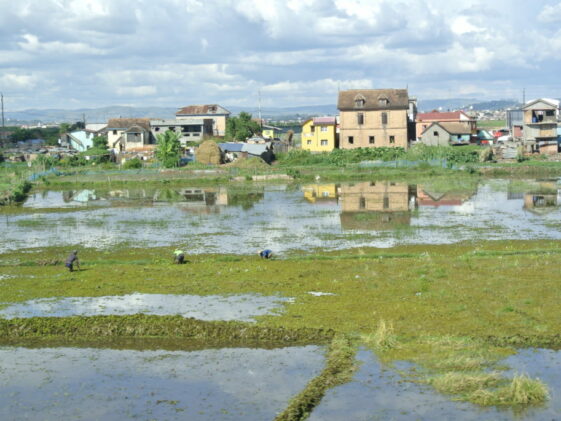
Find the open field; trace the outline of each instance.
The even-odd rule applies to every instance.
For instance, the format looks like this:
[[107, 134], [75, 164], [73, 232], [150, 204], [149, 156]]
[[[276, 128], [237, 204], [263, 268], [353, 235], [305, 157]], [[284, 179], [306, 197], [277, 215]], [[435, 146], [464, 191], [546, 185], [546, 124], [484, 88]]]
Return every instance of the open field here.
[[[44, 297], [110, 296], [134, 293], [211, 295], [256, 294], [293, 297], [281, 313], [260, 317], [251, 330], [268, 332], [274, 340], [276, 330], [300, 332], [295, 338], [314, 340], [333, 332], [372, 349], [389, 365], [394, 361], [405, 360], [415, 362], [420, 367], [411, 378], [415, 381], [430, 384], [438, 390], [481, 405], [506, 405], [541, 402], [548, 391], [528, 378], [529, 388], [542, 388], [537, 397], [519, 403], [509, 392], [510, 383], [502, 377], [498, 361], [513, 353], [516, 346], [561, 347], [561, 336], [559, 331], [561, 288], [558, 268], [561, 263], [561, 241], [502, 241], [498, 242], [473, 242], [442, 246], [407, 246], [388, 249], [361, 249], [300, 255], [269, 261], [242, 255], [189, 255], [187, 264], [180, 266], [169, 264], [170, 248], [136, 249], [125, 248], [103, 252], [91, 249], [81, 250], [83, 270], [69, 274], [60, 263], [66, 249], [54, 248], [22, 250], [0, 255], [2, 275], [1, 306]], [[0, 329], [4, 341], [65, 337], [72, 331], [73, 340], [93, 340], [99, 336], [177, 336], [183, 323], [176, 317], [159, 316], [129, 317], [103, 317], [17, 319], [2, 322]], [[228, 322], [231, 328], [219, 328], [218, 339], [228, 339], [231, 329], [247, 331], [243, 323]], [[309, 291], [333, 294], [316, 296]], [[206, 322], [211, 327], [222, 322]], [[267, 334], [254, 334], [265, 339]]]

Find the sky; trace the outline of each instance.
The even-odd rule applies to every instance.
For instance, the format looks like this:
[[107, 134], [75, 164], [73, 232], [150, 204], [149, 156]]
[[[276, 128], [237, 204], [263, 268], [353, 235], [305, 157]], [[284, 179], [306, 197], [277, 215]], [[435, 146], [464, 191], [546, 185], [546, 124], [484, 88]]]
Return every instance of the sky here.
[[526, 99], [538, 97], [561, 97], [561, 0], [174, 0], [0, 0], [0, 90], [4, 95], [6, 110], [61, 108], [72, 109], [116, 105], [180, 107], [191, 104], [217, 103], [226, 106], [256, 106], [260, 95], [263, 107], [285, 107], [336, 103], [338, 90], [361, 88], [409, 88], [409, 94], [422, 100], [455, 98], [500, 99], [522, 99], [522, 90], [526, 88]]

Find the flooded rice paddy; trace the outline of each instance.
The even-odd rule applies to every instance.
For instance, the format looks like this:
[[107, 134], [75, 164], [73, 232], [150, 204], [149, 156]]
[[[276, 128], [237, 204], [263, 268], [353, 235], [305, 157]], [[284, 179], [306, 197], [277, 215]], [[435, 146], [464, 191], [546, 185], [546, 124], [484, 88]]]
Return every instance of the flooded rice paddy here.
[[[518, 411], [510, 409], [482, 408], [469, 403], [452, 401], [445, 395], [440, 394], [430, 387], [407, 381], [393, 369], [382, 366], [370, 351], [359, 351], [357, 358], [362, 364], [351, 382], [329, 390], [309, 418], [310, 421], [335, 421], [346, 419], [358, 421], [385, 420], [483, 420], [487, 421], [528, 420], [548, 421], [561, 419], [561, 352], [541, 349], [521, 350], [518, 354], [505, 359], [504, 363], [513, 369], [508, 373], [512, 376], [516, 373], [526, 373], [533, 377], [538, 377], [547, 384], [552, 398], [542, 406]], [[408, 363], [398, 362], [395, 369], [406, 371], [412, 366]]]
[[52, 348], [32, 349], [17, 347], [0, 347], [0, 419], [24, 419], [28, 420], [71, 419], [122, 420], [126, 419], [159, 420], [271, 420], [286, 407], [290, 398], [304, 388], [307, 382], [321, 371], [324, 361], [321, 348], [313, 346], [273, 349], [228, 348], [186, 352], [178, 351], [144, 351], [78, 348]]
[[357, 247], [389, 247], [405, 244], [445, 244], [474, 239], [498, 240], [503, 239], [561, 239], [561, 196], [557, 180], [535, 181], [487, 180], [475, 186], [451, 191], [439, 186], [380, 181], [349, 184], [314, 184], [298, 186], [276, 186], [254, 187], [250, 190], [232, 191], [231, 187], [191, 188], [161, 190], [69, 191], [47, 191], [33, 194], [22, 206], [35, 209], [32, 213], [0, 216], [0, 224], [3, 235], [0, 241], [0, 252], [32, 247], [76, 245], [105, 249], [120, 245], [136, 247], [182, 245], [192, 253], [222, 253], [247, 254], [266, 247], [278, 253], [319, 248], [333, 250]]
[[151, 294], [134, 293], [120, 296], [84, 297], [43, 298], [10, 305], [0, 310], [0, 317], [8, 319], [15, 318], [44, 317], [89, 316], [102, 315], [128, 315], [140, 313], [150, 315], [180, 315], [184, 317], [192, 317], [200, 320], [249, 321], [255, 321], [254, 317], [269, 314], [282, 308], [282, 303], [291, 300], [287, 298], [266, 296], [254, 294], [223, 296], [211, 295], [207, 296], [189, 295]]

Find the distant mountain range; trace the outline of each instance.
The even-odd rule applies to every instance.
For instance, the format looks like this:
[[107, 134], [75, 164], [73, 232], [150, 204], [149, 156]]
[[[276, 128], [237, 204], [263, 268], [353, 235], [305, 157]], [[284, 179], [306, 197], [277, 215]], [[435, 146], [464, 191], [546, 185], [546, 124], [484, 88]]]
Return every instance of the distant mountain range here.
[[[174, 118], [177, 108], [167, 107], [141, 107], [119, 106], [109, 106], [100, 108], [67, 110], [63, 109], [32, 109], [13, 112], [9, 111], [5, 112], [6, 125], [37, 123], [44, 123], [42, 124], [81, 121], [85, 118], [87, 123], [100, 123], [105, 122], [109, 119], [118, 117], [137, 118], [145, 117], [154, 118]], [[475, 110], [496, 110], [519, 105], [517, 101], [511, 100], [480, 101], [473, 99], [454, 98], [450, 99], [418, 100], [418, 107], [419, 111], [470, 109]], [[262, 107], [261, 114], [262, 118], [277, 120], [288, 120], [323, 115], [336, 115], [338, 111], [335, 104], [317, 105], [290, 107]], [[225, 105], [234, 115], [242, 111], [247, 111], [255, 117], [259, 115], [258, 107], [229, 107]]]

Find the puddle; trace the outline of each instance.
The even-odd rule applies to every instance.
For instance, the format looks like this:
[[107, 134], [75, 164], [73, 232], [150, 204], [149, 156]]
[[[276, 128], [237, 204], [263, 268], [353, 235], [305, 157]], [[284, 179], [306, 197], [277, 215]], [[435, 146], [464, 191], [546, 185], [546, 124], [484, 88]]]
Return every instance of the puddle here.
[[337, 294], [327, 292], [313, 291], [309, 291], [308, 294], [318, 297], [321, 296], [334, 296]]
[[127, 315], [140, 313], [154, 315], [180, 315], [184, 317], [191, 317], [202, 320], [221, 320], [254, 321], [253, 317], [271, 314], [282, 309], [284, 303], [291, 301], [286, 298], [273, 296], [251, 295], [250, 294], [225, 296], [212, 295], [208, 296], [186, 295], [152, 294], [135, 293], [129, 295], [117, 296], [85, 297], [43, 298], [10, 305], [0, 310], [0, 317], [9, 319], [13, 318], [46, 317], [64, 317], [78, 315], [88, 316], [101, 315]]
[[263, 420], [272, 419], [287, 406], [290, 398], [303, 389], [308, 381], [319, 374], [324, 364], [322, 349], [316, 346], [308, 346], [267, 350], [240, 348], [207, 350], [186, 352], [178, 351], [142, 351], [77, 348], [50, 348], [32, 349], [16, 347], [0, 347], [0, 419], [44, 420], [49, 419], [89, 419], [119, 421], [126, 419], [159, 420]]
[[[521, 414], [515, 414], [510, 410], [491, 408], [482, 408], [469, 403], [452, 401], [449, 397], [438, 393], [428, 386], [405, 381], [396, 371], [384, 368], [371, 352], [362, 350], [357, 354], [357, 358], [362, 364], [351, 382], [329, 390], [309, 418], [310, 421], [338, 421], [344, 419], [351, 419], [355, 421], [388, 420], [486, 420], [492, 421], [507, 420], [549, 420], [561, 419], [561, 353], [550, 351], [536, 354], [531, 351], [525, 351], [506, 360], [507, 364], [517, 367], [518, 372], [524, 371], [533, 376], [540, 377], [550, 388], [552, 399], [544, 408], [530, 409]], [[408, 365], [398, 364], [399, 369], [407, 369]]]
[[[139, 247], [165, 246], [187, 244], [190, 254], [208, 253], [251, 254], [257, 249], [269, 248], [278, 255], [286, 252], [319, 248], [333, 250], [360, 247], [390, 247], [402, 244], [446, 244], [477, 239], [491, 240], [516, 239], [561, 239], [561, 193], [555, 181], [531, 181], [487, 180], [469, 190], [453, 192], [440, 191], [438, 186], [385, 182], [369, 182], [305, 185], [296, 190], [285, 186], [267, 186], [257, 191], [236, 191], [228, 186], [205, 188], [182, 188], [159, 191], [137, 190], [46, 192], [32, 196], [25, 206], [53, 209], [44, 213], [5, 215], [0, 219], [0, 229], [4, 233], [0, 242], [0, 252], [32, 247], [61, 246], [81, 246], [106, 249], [120, 245]], [[66, 209], [57, 212], [56, 207], [80, 207], [75, 211]]]

